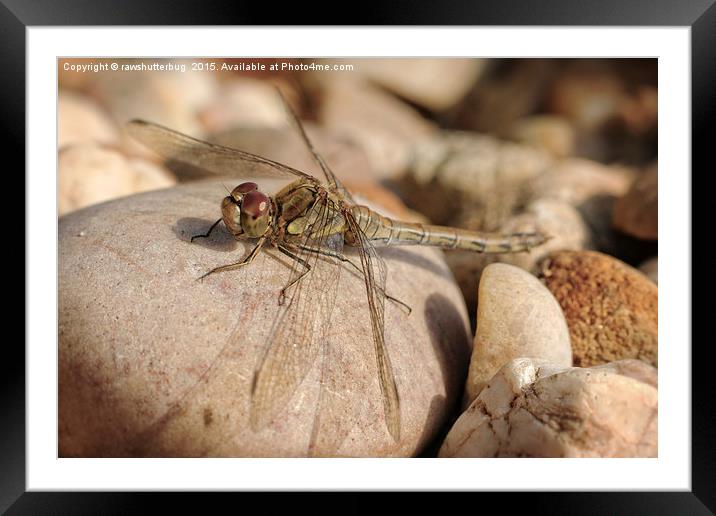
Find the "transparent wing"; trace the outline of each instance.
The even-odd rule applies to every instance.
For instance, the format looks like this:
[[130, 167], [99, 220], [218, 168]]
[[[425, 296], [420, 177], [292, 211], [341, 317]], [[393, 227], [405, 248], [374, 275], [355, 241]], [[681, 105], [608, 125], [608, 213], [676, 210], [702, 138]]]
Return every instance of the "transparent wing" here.
[[328, 187], [333, 190], [338, 191], [348, 200], [355, 205], [355, 203], [350, 193], [343, 185], [321, 156], [313, 146], [304, 129], [298, 117], [289, 104], [277, 88], [278, 94], [282, 101], [285, 109], [288, 113], [293, 124], [296, 128], [304, 143], [309, 150], [313, 157], [315, 162], [319, 165], [325, 176], [327, 181]]
[[142, 120], [133, 120], [127, 124], [127, 131], [136, 139], [162, 156], [166, 159], [180, 162], [200, 169], [210, 175], [229, 175], [243, 177], [301, 177], [315, 184], [320, 183], [317, 179], [310, 175], [278, 162], [256, 155], [235, 149], [202, 141], [153, 123]]
[[[323, 350], [325, 338], [335, 301], [341, 268], [335, 259], [312, 252], [294, 248], [298, 260], [294, 260], [286, 293], [285, 309], [280, 315], [272, 331], [266, 352], [254, 377], [250, 414], [250, 423], [255, 432], [272, 420], [287, 403], [314, 363], [318, 354]], [[306, 225], [300, 244], [305, 248], [321, 249], [341, 254], [343, 244], [343, 234], [325, 235], [323, 230], [330, 226], [330, 222], [337, 213], [326, 199], [320, 199], [310, 211], [309, 216], [313, 221]], [[304, 275], [306, 268], [304, 264], [310, 265], [310, 271]]]
[[357, 248], [362, 266], [368, 301], [379, 380], [386, 423], [389, 433], [397, 443], [400, 436], [400, 403], [391, 362], [385, 345], [384, 324], [386, 278], [387, 274], [385, 264], [350, 212], [345, 210], [343, 215], [350, 230], [358, 240]]

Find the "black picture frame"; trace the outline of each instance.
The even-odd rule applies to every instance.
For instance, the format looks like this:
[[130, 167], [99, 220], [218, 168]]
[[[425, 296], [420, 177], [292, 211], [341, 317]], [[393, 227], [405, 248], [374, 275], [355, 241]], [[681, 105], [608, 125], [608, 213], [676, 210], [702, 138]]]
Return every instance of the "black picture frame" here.
[[[30, 26], [95, 25], [235, 25], [258, 24], [273, 25], [305, 23], [313, 25], [347, 23], [351, 25], [396, 24], [425, 25], [682, 26], [691, 28], [692, 118], [692, 158], [694, 164], [704, 162], [713, 143], [716, 82], [716, 7], [713, 0], [682, 2], [675, 0], [603, 0], [599, 2], [504, 0], [492, 2], [394, 2], [371, 9], [364, 3], [347, 18], [345, 6], [310, 8], [303, 3], [289, 4], [280, 7], [259, 3], [174, 1], [98, 0], [91, 2], [63, 0], [0, 0], [0, 47], [2, 70], [0, 74], [1, 140], [18, 160], [15, 165], [25, 168], [25, 30]], [[480, 494], [480, 506], [490, 497], [508, 498], [511, 510], [522, 504], [531, 511], [541, 507], [550, 513], [591, 514], [712, 514], [716, 509], [716, 456], [713, 438], [716, 421], [708, 352], [709, 343], [692, 347], [692, 490], [688, 492], [507, 493], [502, 495]], [[148, 495], [127, 493], [54, 493], [26, 492], [25, 403], [25, 354], [17, 339], [6, 339], [0, 376], [2, 420], [0, 427], [0, 511], [10, 514], [109, 513], [141, 510]], [[345, 512], [364, 512], [375, 506], [371, 494], [364, 497], [353, 494]], [[424, 506], [423, 497], [418, 495], [402, 502], [406, 511]], [[184, 508], [188, 508], [184, 496], [173, 496]], [[31, 192], [26, 192], [23, 181], [22, 189], [26, 203], [30, 202]], [[671, 342], [667, 345], [691, 346], [691, 342]], [[469, 495], [453, 499], [452, 503], [464, 503]], [[25, 275], [33, 274], [25, 265]]]

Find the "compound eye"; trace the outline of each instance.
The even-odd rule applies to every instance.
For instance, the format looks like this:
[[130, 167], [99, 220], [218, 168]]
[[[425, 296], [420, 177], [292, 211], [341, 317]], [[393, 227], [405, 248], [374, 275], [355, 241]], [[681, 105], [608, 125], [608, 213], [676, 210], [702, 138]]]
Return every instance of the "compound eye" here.
[[232, 234], [239, 235], [243, 232], [241, 224], [241, 211], [235, 200], [231, 197], [225, 197], [222, 202], [222, 217], [225, 224]]
[[235, 187], [231, 192], [231, 196], [236, 202], [240, 202], [243, 196], [248, 193], [257, 190], [258, 186], [255, 182], [244, 182]]
[[268, 213], [270, 202], [268, 196], [256, 190], [252, 190], [244, 195], [241, 207], [242, 212], [250, 216], [255, 219], [263, 216]]

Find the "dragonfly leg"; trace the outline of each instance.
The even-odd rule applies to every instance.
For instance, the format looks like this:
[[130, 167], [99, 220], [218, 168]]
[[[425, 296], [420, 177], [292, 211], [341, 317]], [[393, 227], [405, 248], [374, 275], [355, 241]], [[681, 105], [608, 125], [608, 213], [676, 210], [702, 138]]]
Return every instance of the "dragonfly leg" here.
[[259, 240], [257, 244], [246, 258], [245, 257], [242, 261], [231, 264], [221, 266], [213, 269], [203, 275], [197, 279], [202, 280], [206, 277], [213, 273], [226, 271], [240, 268], [240, 267], [250, 264], [258, 254], [266, 238], [264, 235]]
[[299, 257], [294, 254], [283, 246], [279, 245], [278, 247], [279, 251], [293, 259], [297, 261], [303, 265], [306, 269], [301, 275], [294, 279], [287, 285], [281, 290], [279, 297], [279, 305], [283, 305], [285, 301], [286, 294], [286, 290], [298, 282], [311, 270], [311, 266], [306, 261]]
[[[300, 245], [298, 247], [303, 250], [314, 253], [339, 259], [340, 261], [349, 263], [359, 274], [363, 275], [362, 269], [344, 255], [330, 250], [313, 248], [308, 246]], [[407, 304], [394, 297], [387, 294], [383, 289], [379, 287], [384, 296], [389, 300], [404, 307], [407, 311], [408, 316], [412, 313], [412, 308]]]
[[203, 234], [195, 235], [191, 237], [190, 242], [193, 242], [195, 239], [200, 238], [206, 238], [210, 236], [210, 235], [216, 227], [222, 220], [220, 217], [212, 226], [211, 226], [207, 233]]

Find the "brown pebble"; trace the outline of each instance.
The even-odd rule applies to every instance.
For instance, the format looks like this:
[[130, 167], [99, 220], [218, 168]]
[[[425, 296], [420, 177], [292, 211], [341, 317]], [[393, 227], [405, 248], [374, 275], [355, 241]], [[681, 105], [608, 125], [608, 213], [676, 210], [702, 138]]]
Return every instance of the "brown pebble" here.
[[616, 202], [613, 215], [613, 223], [616, 228], [626, 233], [641, 239], [654, 240], [658, 239], [658, 169], [655, 162], [636, 179], [627, 193]]
[[642, 273], [613, 257], [594, 251], [561, 251], [550, 254], [540, 265], [540, 277], [560, 304], [566, 318], [571, 338], [575, 366], [587, 367], [628, 358], [637, 358], [657, 367], [658, 319], [658, 287]]

